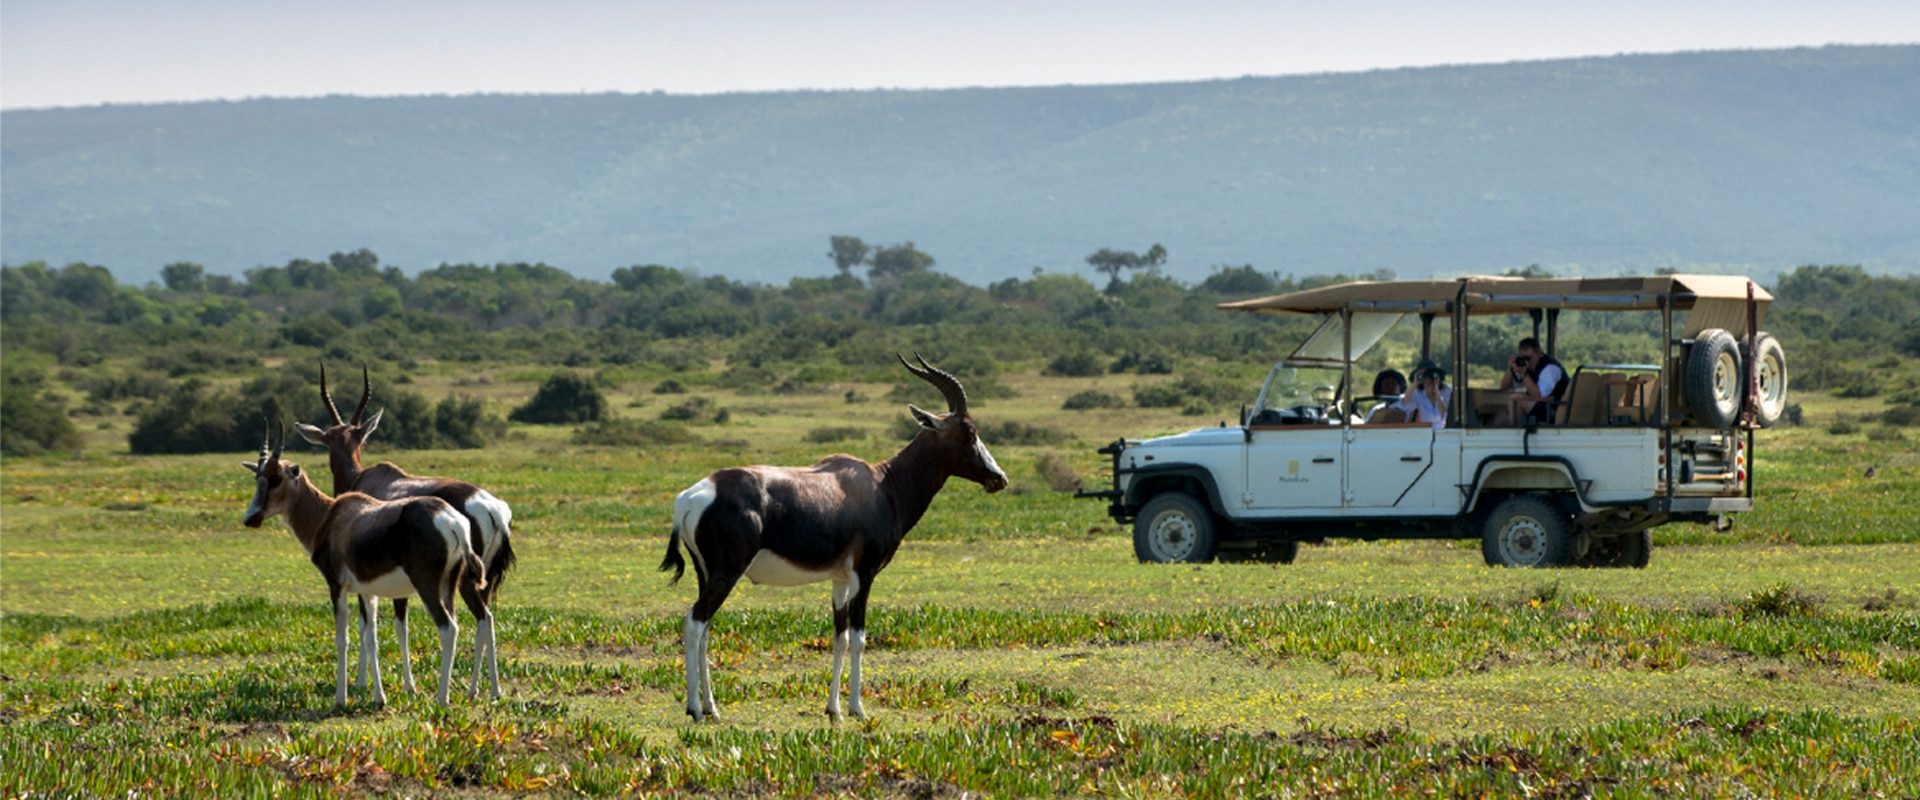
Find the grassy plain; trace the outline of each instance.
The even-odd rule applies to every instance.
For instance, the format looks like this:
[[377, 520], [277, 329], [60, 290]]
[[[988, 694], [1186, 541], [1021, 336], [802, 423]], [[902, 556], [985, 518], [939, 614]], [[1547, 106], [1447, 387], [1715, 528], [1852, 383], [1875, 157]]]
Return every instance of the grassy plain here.
[[[1098, 483], [1097, 443], [1215, 423], [1169, 410], [1060, 411], [1065, 396], [1092, 387], [1126, 397], [1137, 377], [1046, 378], [1032, 370], [1003, 380], [1018, 397], [975, 400], [977, 414], [1060, 432], [1074, 441], [994, 448], [1016, 485], [999, 496], [953, 482], [876, 585], [867, 664], [869, 721], [830, 728], [823, 717], [831, 623], [825, 587], [743, 587], [716, 620], [714, 648], [721, 723], [691, 727], [682, 715], [678, 623], [694, 591], [657, 573], [673, 494], [714, 467], [747, 462], [802, 463], [835, 448], [877, 460], [898, 446], [886, 431], [903, 410], [884, 384], [843, 384], [817, 394], [773, 397], [689, 387], [731, 412], [729, 424], [695, 426], [704, 443], [634, 449], [574, 445], [566, 428], [517, 428], [507, 444], [483, 451], [386, 453], [417, 473], [466, 476], [514, 502], [520, 563], [499, 600], [505, 701], [434, 707], [430, 696], [399, 693], [391, 624], [383, 625], [391, 706], [332, 708], [332, 657], [324, 589], [281, 522], [255, 532], [237, 524], [253, 488], [236, 455], [138, 458], [124, 454], [124, 419], [99, 419], [83, 459], [7, 461], [0, 478], [0, 795], [501, 795], [521, 793], [1234, 796], [1395, 796], [1420, 793], [1570, 796], [1903, 796], [1920, 762], [1920, 454], [1911, 442], [1828, 434], [1826, 418], [1868, 412], [1873, 402], [1807, 399], [1809, 426], [1761, 433], [1758, 509], [1727, 533], [1669, 525], [1647, 570], [1498, 571], [1483, 566], [1475, 543], [1343, 543], [1304, 549], [1296, 565], [1151, 566], [1133, 563], [1129, 533], [1103, 517], [1101, 506], [1047, 488], [1034, 463], [1052, 452]], [[412, 388], [430, 396], [463, 390], [503, 409], [531, 395], [541, 372], [518, 368], [475, 374], [428, 365]], [[613, 397], [621, 415], [650, 419], [689, 395], [652, 394], [658, 376], [633, 376]], [[430, 686], [438, 650], [416, 630], [416, 676]], [[868, 434], [830, 445], [805, 442], [810, 430], [855, 426]], [[324, 474], [324, 457], [294, 445], [288, 455]]]

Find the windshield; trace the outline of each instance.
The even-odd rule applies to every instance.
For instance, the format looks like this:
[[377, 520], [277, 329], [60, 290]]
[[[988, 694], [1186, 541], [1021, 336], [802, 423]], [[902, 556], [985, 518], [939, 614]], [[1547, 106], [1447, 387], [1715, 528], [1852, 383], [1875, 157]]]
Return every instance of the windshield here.
[[1342, 374], [1341, 370], [1318, 368], [1299, 368], [1286, 366], [1284, 361], [1273, 366], [1251, 410], [1254, 415], [1269, 409], [1324, 408], [1333, 402]]

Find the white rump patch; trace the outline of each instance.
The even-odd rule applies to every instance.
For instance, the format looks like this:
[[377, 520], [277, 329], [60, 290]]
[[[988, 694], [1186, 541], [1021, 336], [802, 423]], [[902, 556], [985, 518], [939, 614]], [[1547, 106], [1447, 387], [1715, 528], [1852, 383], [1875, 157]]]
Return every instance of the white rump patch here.
[[704, 558], [698, 547], [696, 533], [698, 525], [704, 513], [717, 500], [717, 487], [710, 478], [704, 478], [677, 495], [674, 507], [673, 526], [674, 530], [694, 561], [698, 574], [707, 574]]
[[478, 553], [483, 561], [490, 563], [511, 530], [512, 511], [508, 504], [482, 489], [469, 498], [464, 509], [479, 525], [479, 532], [483, 545], [482, 552]]

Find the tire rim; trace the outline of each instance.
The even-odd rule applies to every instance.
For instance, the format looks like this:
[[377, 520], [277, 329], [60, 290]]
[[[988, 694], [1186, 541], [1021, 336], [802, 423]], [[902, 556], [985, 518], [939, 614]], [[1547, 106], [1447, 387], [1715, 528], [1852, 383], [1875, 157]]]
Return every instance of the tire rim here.
[[1721, 352], [1716, 359], [1714, 370], [1714, 389], [1716, 403], [1723, 407], [1733, 407], [1737, 405], [1739, 390], [1739, 372], [1738, 363], [1734, 354], [1730, 352]]
[[1784, 406], [1785, 380], [1784, 366], [1776, 355], [1770, 353], [1760, 361], [1757, 377], [1760, 401], [1768, 411], [1770, 416], [1777, 413]]
[[1156, 517], [1149, 529], [1149, 543], [1155, 552], [1163, 556], [1167, 562], [1183, 561], [1192, 553], [1197, 537], [1196, 525], [1186, 514], [1178, 512], [1168, 512]]
[[1508, 521], [1499, 532], [1497, 541], [1504, 561], [1510, 564], [1521, 566], [1535, 566], [1544, 558], [1546, 543], [1546, 527], [1538, 520], [1528, 517], [1517, 517]]

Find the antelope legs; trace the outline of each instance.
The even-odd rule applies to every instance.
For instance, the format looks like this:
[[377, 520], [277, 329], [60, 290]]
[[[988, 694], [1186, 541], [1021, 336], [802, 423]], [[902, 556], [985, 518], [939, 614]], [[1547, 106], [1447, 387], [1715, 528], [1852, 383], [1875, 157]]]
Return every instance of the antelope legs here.
[[468, 576], [460, 582], [459, 591], [469, 610], [476, 617], [476, 641], [474, 655], [474, 668], [469, 697], [478, 697], [484, 667], [490, 678], [490, 695], [494, 700], [501, 697], [497, 661], [497, 641], [495, 637], [495, 621], [482, 591], [473, 588], [472, 576]]
[[856, 574], [847, 583], [835, 582], [833, 588], [834, 618], [835, 622], [834, 653], [831, 668], [830, 692], [826, 711], [831, 721], [838, 722], [841, 718], [841, 683], [843, 654], [846, 658], [849, 700], [848, 709], [854, 717], [864, 719], [865, 715], [862, 699], [862, 656], [865, 645], [865, 608], [870, 586]]
[[683, 647], [687, 684], [687, 713], [696, 723], [706, 719], [718, 719], [717, 706], [713, 694], [708, 649], [711, 619], [730, 593], [738, 578], [726, 579], [714, 578], [710, 581], [706, 572], [702, 570], [700, 596], [688, 614], [683, 625]]

